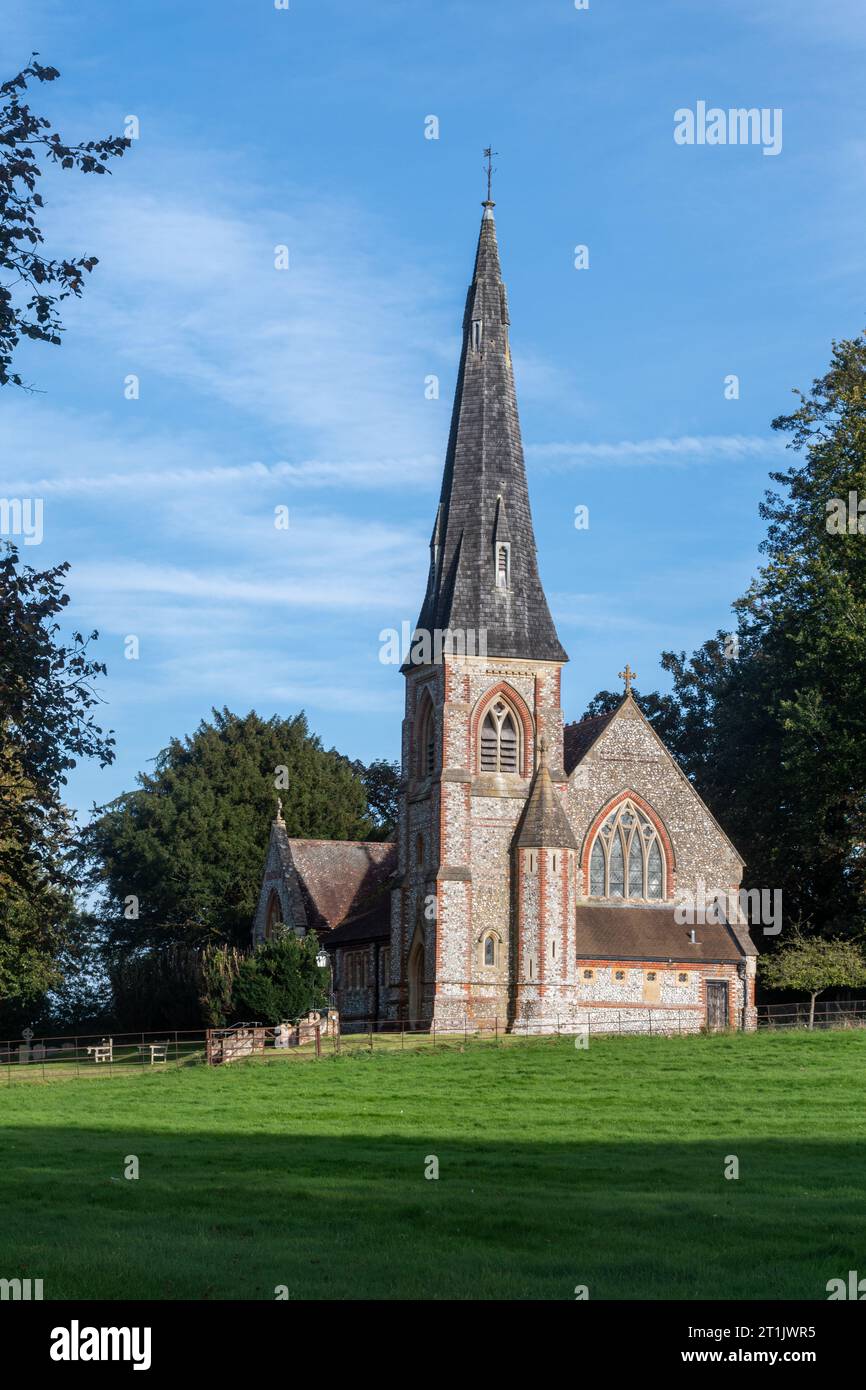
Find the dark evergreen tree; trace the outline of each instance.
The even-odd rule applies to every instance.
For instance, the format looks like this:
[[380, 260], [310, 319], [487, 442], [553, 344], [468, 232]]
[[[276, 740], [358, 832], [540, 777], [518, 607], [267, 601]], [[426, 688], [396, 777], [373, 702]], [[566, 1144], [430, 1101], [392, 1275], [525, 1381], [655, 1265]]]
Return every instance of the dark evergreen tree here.
[[258, 1022], [273, 1025], [283, 1021], [296, 1019], [310, 1010], [326, 1006], [329, 977], [328, 967], [316, 964], [319, 948], [314, 934], [299, 940], [291, 931], [284, 930], [258, 946], [240, 965], [234, 985], [232, 1003], [234, 1021]]
[[91, 867], [92, 885], [101, 891], [102, 905], [98, 917], [109, 950], [158, 946], [174, 941], [194, 945], [217, 941], [246, 947], [260, 887], [262, 863], [278, 795], [289, 836], [332, 839], [366, 838], [371, 830], [363, 787], [344, 756], [323, 746], [309, 730], [305, 715], [263, 720], [254, 711], [242, 717], [223, 709], [201, 723], [193, 736], [175, 740], [157, 757], [154, 772], [139, 774], [139, 787], [96, 811], [82, 842]]
[[351, 765], [363, 785], [367, 799], [368, 810], [373, 826], [370, 838], [385, 841], [393, 837], [397, 824], [399, 808], [400, 764], [384, 759], [377, 759], [368, 764], [356, 760]]

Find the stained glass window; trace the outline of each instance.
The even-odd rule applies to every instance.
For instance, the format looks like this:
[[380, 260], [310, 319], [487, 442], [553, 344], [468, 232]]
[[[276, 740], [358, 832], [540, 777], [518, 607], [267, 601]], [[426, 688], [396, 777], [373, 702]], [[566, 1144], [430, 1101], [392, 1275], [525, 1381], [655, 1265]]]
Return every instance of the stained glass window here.
[[622, 843], [620, 836], [616, 836], [611, 846], [608, 863], [609, 872], [608, 895], [614, 897], [622, 897], [624, 893], [624, 865]]
[[590, 857], [590, 895], [596, 897], [627, 898], [631, 900], [663, 899], [665, 895], [664, 859], [658, 833], [650, 818], [629, 799], [625, 799], [605, 820], [594, 842]]
[[604, 896], [605, 890], [605, 857], [601, 842], [598, 838], [593, 847], [590, 864], [590, 893], [595, 896]]

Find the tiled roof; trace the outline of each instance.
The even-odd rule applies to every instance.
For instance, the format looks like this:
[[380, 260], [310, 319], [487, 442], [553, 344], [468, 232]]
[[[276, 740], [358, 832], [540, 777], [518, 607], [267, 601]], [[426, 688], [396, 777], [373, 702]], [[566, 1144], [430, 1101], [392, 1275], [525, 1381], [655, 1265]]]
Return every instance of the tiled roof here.
[[563, 725], [563, 755], [565, 772], [569, 774], [585, 755], [589, 749], [615, 716], [615, 711]]
[[322, 944], [327, 949], [379, 939], [390, 939], [390, 893], [383, 889], [370, 907], [365, 911], [347, 920], [324, 937]]
[[321, 932], [336, 927], [351, 915], [363, 911], [384, 887], [396, 867], [396, 845], [392, 842], [367, 842], [288, 839], [288, 847], [299, 878], [308, 916], [308, 926]]
[[717, 962], [740, 962], [748, 955], [757, 955], [756, 949], [744, 928], [713, 922], [695, 925], [696, 944], [690, 942], [691, 926], [677, 923], [673, 907], [634, 907], [609, 904], [579, 905], [576, 912], [576, 954], [578, 958], [594, 959]]

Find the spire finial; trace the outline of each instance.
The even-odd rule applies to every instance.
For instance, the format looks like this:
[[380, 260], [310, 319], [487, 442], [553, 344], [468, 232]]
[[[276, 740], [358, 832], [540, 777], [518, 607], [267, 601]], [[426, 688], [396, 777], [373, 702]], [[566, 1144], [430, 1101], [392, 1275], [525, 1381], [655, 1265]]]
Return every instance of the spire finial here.
[[278, 797], [276, 800], [276, 820], [279, 824], [283, 822], [282, 809], [282, 800]]
[[630, 694], [632, 681], [636, 679], [637, 673], [631, 670], [630, 666], [627, 661], [625, 669], [618, 674], [620, 679], [625, 680], [625, 685], [626, 695]]
[[546, 735], [542, 733], [539, 740], [539, 766], [547, 766], [547, 740]]
[[487, 161], [486, 169], [487, 181], [487, 199], [482, 205], [486, 207], [491, 207], [496, 206], [492, 200], [491, 190], [492, 186], [492, 175], [494, 168], [492, 164], [492, 158], [498, 153], [490, 146], [484, 149], [484, 155]]

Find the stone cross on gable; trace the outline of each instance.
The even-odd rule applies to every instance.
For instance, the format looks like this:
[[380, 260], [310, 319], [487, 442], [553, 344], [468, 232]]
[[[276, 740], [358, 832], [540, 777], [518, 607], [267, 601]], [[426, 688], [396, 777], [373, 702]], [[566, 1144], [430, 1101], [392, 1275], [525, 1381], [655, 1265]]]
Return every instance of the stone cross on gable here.
[[625, 681], [626, 694], [630, 694], [632, 681], [636, 679], [637, 673], [631, 670], [629, 663], [626, 663], [625, 669], [618, 674], [620, 679]]

